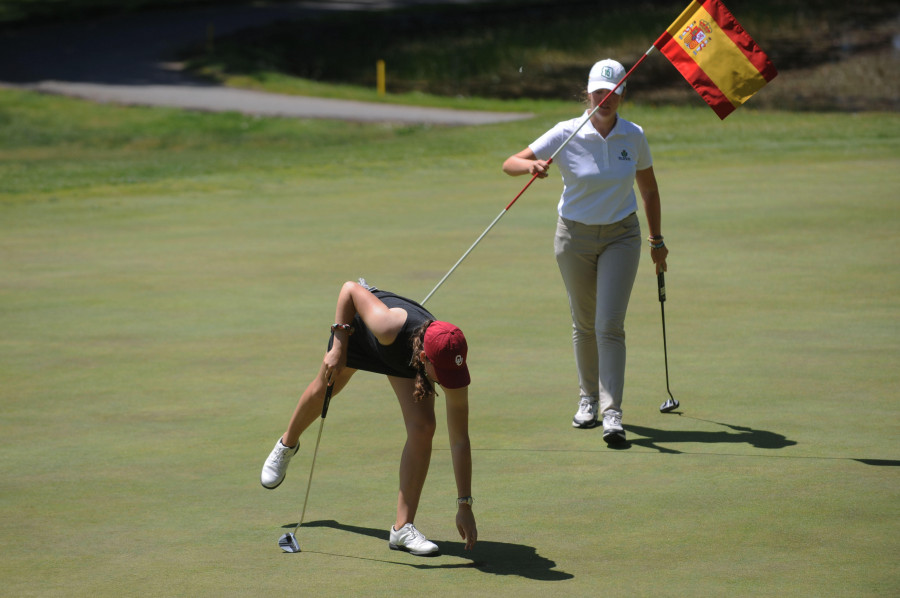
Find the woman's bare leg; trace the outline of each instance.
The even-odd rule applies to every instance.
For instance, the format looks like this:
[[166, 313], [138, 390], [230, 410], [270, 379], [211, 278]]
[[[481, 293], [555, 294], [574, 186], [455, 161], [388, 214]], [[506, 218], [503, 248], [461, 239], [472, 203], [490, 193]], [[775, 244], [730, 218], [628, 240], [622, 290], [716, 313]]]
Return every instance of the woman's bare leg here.
[[[320, 369], [319, 373], [309, 384], [300, 398], [281, 441], [286, 447], [295, 447], [302, 432], [314, 422], [321, 414], [324, 401], [326, 387], [324, 379], [324, 364]], [[332, 399], [340, 392], [357, 370], [345, 368], [340, 374], [334, 384]]]
[[397, 515], [394, 529], [398, 530], [406, 524], [414, 521], [429, 468], [432, 450], [432, 442], [435, 431], [434, 397], [415, 402], [413, 394], [415, 381], [410, 379], [388, 376], [400, 404], [407, 433], [407, 438], [402, 454], [399, 473], [399, 489]]

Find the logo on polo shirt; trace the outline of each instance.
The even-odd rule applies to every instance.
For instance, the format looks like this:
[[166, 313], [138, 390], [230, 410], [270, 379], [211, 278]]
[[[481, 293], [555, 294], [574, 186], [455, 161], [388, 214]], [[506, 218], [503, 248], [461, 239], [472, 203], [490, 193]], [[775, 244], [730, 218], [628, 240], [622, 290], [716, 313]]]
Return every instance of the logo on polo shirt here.
[[621, 161], [631, 161], [631, 158], [627, 151], [628, 150], [623, 149], [618, 159]]

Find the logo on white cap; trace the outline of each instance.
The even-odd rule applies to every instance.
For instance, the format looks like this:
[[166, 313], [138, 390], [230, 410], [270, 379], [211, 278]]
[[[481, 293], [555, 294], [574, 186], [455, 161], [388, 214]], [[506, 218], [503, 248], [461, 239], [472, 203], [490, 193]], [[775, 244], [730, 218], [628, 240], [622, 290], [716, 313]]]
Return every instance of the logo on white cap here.
[[610, 59], [604, 59], [594, 64], [590, 71], [588, 79], [587, 92], [592, 93], [600, 89], [614, 90], [619, 96], [623, 93], [626, 81], [624, 80], [626, 73], [624, 67], [617, 61]]

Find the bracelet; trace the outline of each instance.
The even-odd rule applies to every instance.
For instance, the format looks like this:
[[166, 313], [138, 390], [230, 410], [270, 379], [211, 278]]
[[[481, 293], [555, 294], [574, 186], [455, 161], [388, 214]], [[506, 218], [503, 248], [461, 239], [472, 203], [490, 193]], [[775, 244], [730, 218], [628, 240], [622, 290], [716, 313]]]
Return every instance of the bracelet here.
[[652, 235], [648, 236], [648, 241], [662, 241], [664, 237], [661, 235]]
[[458, 497], [457, 502], [458, 506], [465, 504], [470, 506], [474, 503], [474, 499], [470, 496], [465, 496], [467, 497]]
[[660, 249], [664, 247], [665, 247], [665, 243], [661, 239], [658, 244], [654, 244], [651, 240], [649, 244], [651, 249]]
[[342, 330], [347, 331], [351, 336], [354, 332], [354, 328], [348, 324], [333, 324], [331, 327], [331, 332], [333, 333], [337, 330]]

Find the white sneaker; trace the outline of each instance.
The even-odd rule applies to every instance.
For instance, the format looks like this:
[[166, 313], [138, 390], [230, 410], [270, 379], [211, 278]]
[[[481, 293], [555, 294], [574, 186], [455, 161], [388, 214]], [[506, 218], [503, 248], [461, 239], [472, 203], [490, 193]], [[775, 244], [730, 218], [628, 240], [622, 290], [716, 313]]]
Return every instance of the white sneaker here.
[[261, 482], [262, 486], [268, 489], [273, 489], [279, 486], [285, 478], [287, 467], [291, 458], [299, 450], [299, 441], [296, 447], [285, 447], [280, 438], [264, 463], [261, 474]]
[[624, 429], [621, 422], [622, 414], [618, 411], [610, 409], [603, 413], [603, 439], [609, 444], [616, 444], [625, 442], [626, 436]]
[[589, 398], [585, 397], [580, 400], [579, 408], [573, 419], [572, 427], [588, 429], [597, 425], [597, 415], [599, 408], [599, 400], [592, 400]]
[[412, 523], [407, 523], [398, 531], [391, 526], [389, 544], [390, 549], [404, 551], [417, 556], [426, 556], [436, 553], [439, 549], [436, 544], [426, 539], [415, 527]]

